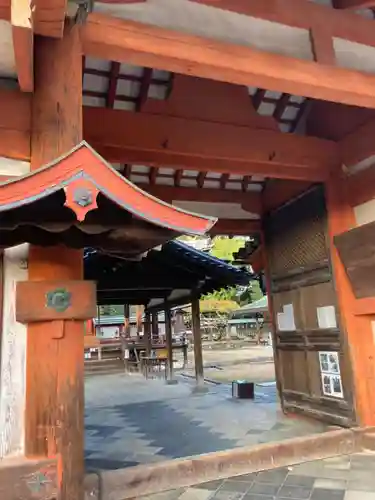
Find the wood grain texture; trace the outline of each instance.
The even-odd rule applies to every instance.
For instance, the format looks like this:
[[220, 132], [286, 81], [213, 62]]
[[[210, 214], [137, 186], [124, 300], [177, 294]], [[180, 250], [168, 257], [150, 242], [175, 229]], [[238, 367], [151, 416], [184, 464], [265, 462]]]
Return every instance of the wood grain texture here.
[[15, 312], [16, 288], [17, 282], [28, 278], [27, 262], [28, 252], [28, 245], [24, 244], [18, 247], [9, 248], [4, 251], [3, 260], [4, 285], [3, 292], [3, 308], [1, 348], [0, 407], [0, 458], [10, 455], [21, 455], [24, 450], [24, 424], [26, 363], [26, 341], [27, 331], [25, 326], [17, 322]]
[[[327, 177], [330, 170], [339, 164], [338, 149], [334, 142], [282, 133], [278, 131], [197, 120], [165, 115], [157, 115], [90, 107], [85, 107], [83, 112], [84, 126], [84, 137], [107, 161], [132, 162], [139, 163], [143, 161], [155, 165], [167, 165], [177, 169], [182, 166], [186, 169], [210, 171], [237, 174], [257, 174], [266, 176], [306, 180], [320, 180]], [[98, 128], [97, 123], [105, 123], [106, 127]]]
[[[28, 325], [26, 424], [26, 455], [50, 456], [58, 453], [61, 457], [59, 473], [59, 500], [83, 500], [84, 455], [83, 446], [84, 391], [83, 387], [84, 341], [84, 321], [67, 321], [64, 326], [62, 338], [56, 338], [61, 330], [61, 320], [54, 323], [44, 322]], [[31, 167], [34, 170], [54, 160], [76, 146], [82, 139], [82, 56], [78, 28], [67, 28], [63, 39], [37, 38], [35, 42], [35, 89], [32, 105], [32, 117], [33, 121]], [[64, 247], [46, 248], [31, 247], [29, 261], [29, 279], [37, 281], [52, 280], [79, 280], [83, 278], [83, 260], [82, 251]]]
[[[18, 322], [27, 323], [42, 321], [67, 320], [87, 320], [96, 316], [96, 286], [94, 282], [84, 281], [25, 281], [17, 283], [16, 304], [16, 316]], [[69, 294], [69, 304], [64, 310], [60, 310], [53, 307], [49, 302], [48, 294], [59, 293]]]
[[2, 500], [55, 500], [58, 490], [58, 483], [57, 460], [47, 460], [7, 459], [0, 462], [0, 496]]
[[[291, 94], [373, 108], [375, 107], [374, 76], [353, 70], [280, 55], [238, 45], [230, 44], [144, 24], [116, 18], [104, 14], [94, 13], [89, 15], [87, 23], [83, 26], [82, 37], [85, 55], [96, 58], [124, 62], [147, 67], [156, 67], [168, 71], [242, 85], [252, 86]], [[373, 32], [371, 22], [366, 27]]]
[[352, 229], [346, 232], [339, 234], [334, 237], [334, 242], [346, 271], [354, 293], [357, 299], [375, 297], [375, 285], [374, 281], [375, 269], [375, 248], [374, 244], [375, 238], [375, 221]]
[[30, 96], [17, 91], [9, 90], [1, 90], [0, 95], [0, 107], [2, 111], [0, 118], [0, 156], [29, 161], [31, 149], [30, 141], [31, 121], [31, 105]]

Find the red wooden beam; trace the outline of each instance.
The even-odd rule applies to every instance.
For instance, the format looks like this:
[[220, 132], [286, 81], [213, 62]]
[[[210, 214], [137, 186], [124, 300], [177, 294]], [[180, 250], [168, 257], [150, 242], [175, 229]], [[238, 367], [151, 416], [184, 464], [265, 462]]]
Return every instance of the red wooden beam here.
[[[82, 30], [83, 49], [85, 54], [99, 59], [116, 60], [149, 67], [157, 66], [170, 72], [192, 75], [242, 85], [251, 85], [277, 91], [348, 104], [375, 108], [375, 76], [356, 71], [272, 53], [252, 48], [204, 38], [166, 29], [95, 13], [90, 15]], [[351, 22], [355, 25], [360, 16], [355, 15]], [[370, 23], [373, 43], [375, 39], [372, 23]], [[322, 17], [321, 22], [327, 21]]]
[[175, 171], [174, 178], [174, 185], [177, 187], [179, 187], [181, 182], [181, 179], [183, 175], [183, 170], [181, 169], [179, 169]]
[[[84, 137], [108, 162], [135, 163], [155, 165], [169, 165], [176, 168], [248, 175], [257, 174], [266, 176], [307, 180], [323, 180], [339, 163], [337, 147], [335, 143], [319, 139], [293, 135], [271, 130], [256, 130], [245, 127], [199, 121], [167, 116], [90, 107], [84, 107]], [[106, 125], [98, 127], [98, 123]]]
[[106, 100], [106, 105], [109, 109], [114, 107], [114, 103], [116, 99], [116, 95], [118, 76], [120, 72], [120, 67], [121, 67], [120, 63], [113, 61], [112, 60], [111, 65], [109, 78], [109, 82]]
[[[311, 30], [323, 25], [331, 37], [337, 37], [368, 45], [375, 46], [375, 34], [373, 30], [373, 21], [348, 10], [339, 10], [336, 4], [334, 10], [328, 5], [324, 5], [317, 2], [296, 0], [214, 0], [190, 0], [190, 1], [242, 14], [293, 27]], [[333, 0], [349, 7], [351, 3], [355, 9], [356, 8], [374, 5], [374, 0]]]
[[152, 76], [153, 70], [150, 68], [144, 68], [142, 78], [139, 91], [139, 95], [136, 104], [136, 111], [141, 111], [143, 106], [147, 99], [149, 90], [152, 80]]
[[14, 90], [1, 90], [0, 93], [0, 156], [23, 160], [30, 160], [30, 154], [31, 148], [30, 144], [31, 122], [31, 117], [30, 113], [31, 107], [31, 102], [29, 94], [22, 93]]
[[34, 0], [33, 21], [35, 34], [41, 35], [54, 38], [61, 38], [63, 35], [65, 18], [67, 11], [68, 0]]
[[12, 0], [11, 5], [11, 13], [12, 35], [17, 75], [20, 89], [26, 92], [32, 92], [34, 88], [33, 40], [33, 30], [31, 5], [27, 2], [20, 2]]

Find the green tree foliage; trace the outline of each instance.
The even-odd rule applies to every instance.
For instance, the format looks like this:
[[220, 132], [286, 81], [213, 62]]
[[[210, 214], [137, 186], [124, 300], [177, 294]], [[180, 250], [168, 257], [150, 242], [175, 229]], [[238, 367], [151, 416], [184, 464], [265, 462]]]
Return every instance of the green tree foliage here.
[[230, 238], [226, 236], [216, 236], [213, 241], [213, 248], [209, 253], [216, 257], [226, 261], [232, 261], [234, 257], [233, 256], [237, 251], [245, 245], [245, 239], [238, 237]]

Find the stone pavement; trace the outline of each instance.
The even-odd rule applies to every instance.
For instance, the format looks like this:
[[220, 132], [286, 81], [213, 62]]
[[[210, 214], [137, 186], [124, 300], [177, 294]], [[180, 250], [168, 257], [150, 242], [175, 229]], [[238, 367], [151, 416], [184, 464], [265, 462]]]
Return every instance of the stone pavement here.
[[142, 497], [142, 500], [283, 500], [289, 499], [300, 500], [375, 500], [375, 454], [357, 454], [347, 457], [340, 457], [306, 463], [292, 467], [235, 477], [224, 480], [213, 481], [185, 489], [176, 490]]
[[243, 446], [267, 442], [324, 431], [324, 425], [285, 417], [281, 412], [277, 400], [275, 384], [257, 385], [255, 400], [232, 400], [229, 385], [209, 385], [207, 394], [193, 394], [194, 382], [179, 375], [177, 385], [167, 386], [163, 380], [147, 380], [137, 375], [109, 375], [100, 377], [91, 377], [86, 379], [86, 398], [85, 417], [86, 439], [86, 467], [88, 472], [98, 469], [114, 469], [163, 460], [195, 455]]

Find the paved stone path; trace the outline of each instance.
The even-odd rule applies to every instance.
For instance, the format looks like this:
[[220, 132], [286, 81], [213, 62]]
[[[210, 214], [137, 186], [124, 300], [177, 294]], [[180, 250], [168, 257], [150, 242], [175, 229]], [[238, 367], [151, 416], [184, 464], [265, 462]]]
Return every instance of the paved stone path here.
[[291, 500], [375, 500], [375, 454], [357, 454], [347, 457], [340, 457], [302, 464], [294, 467], [277, 469], [256, 474], [252, 474], [201, 484], [191, 488], [176, 490], [144, 497], [141, 500]]
[[280, 411], [274, 384], [257, 385], [255, 401], [231, 399], [230, 385], [209, 385], [207, 394], [194, 394], [192, 390], [195, 384], [192, 380], [180, 377], [178, 385], [167, 386], [163, 380], [146, 380], [139, 376], [109, 375], [100, 377], [94, 377], [86, 379], [86, 415], [85, 419], [86, 435], [86, 467], [89, 472], [98, 469], [113, 469], [200, 454], [320, 432], [326, 429], [323, 425], [287, 418]]

